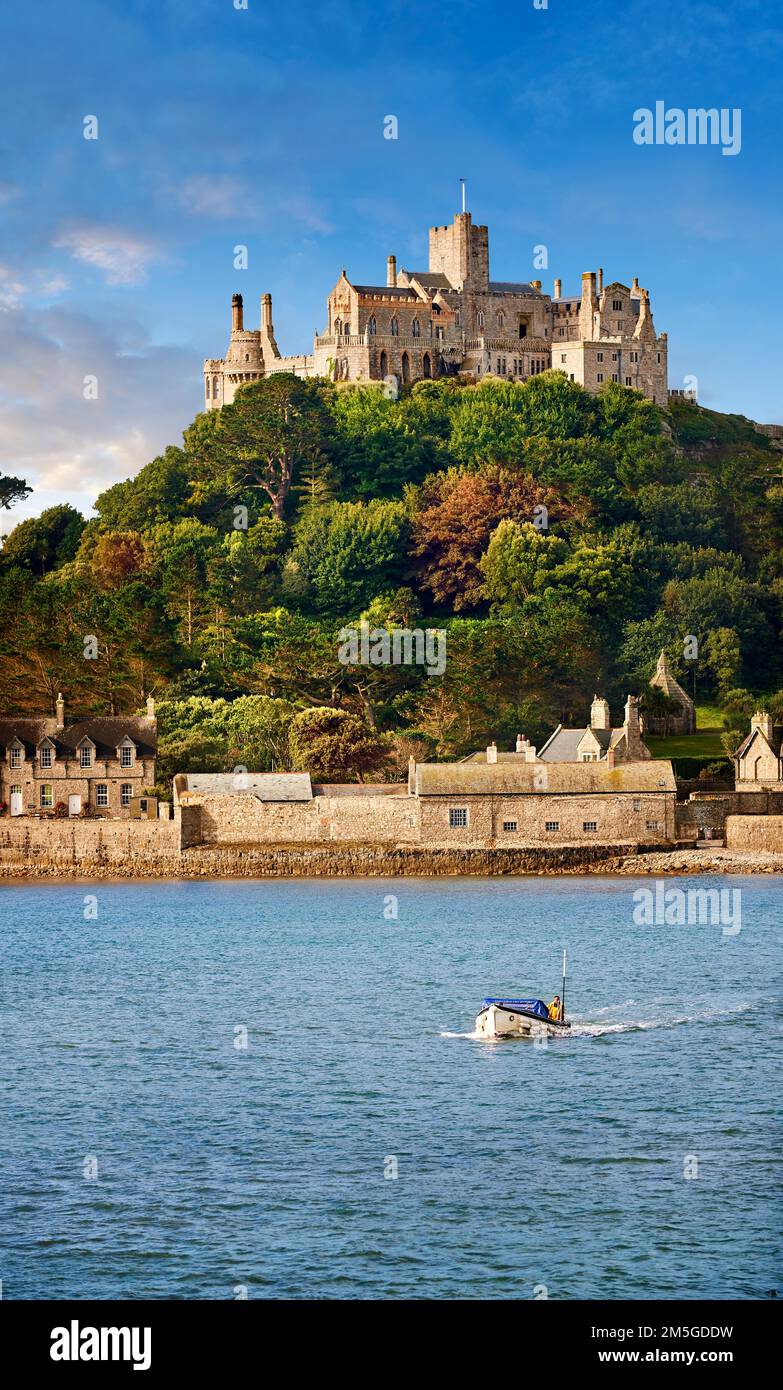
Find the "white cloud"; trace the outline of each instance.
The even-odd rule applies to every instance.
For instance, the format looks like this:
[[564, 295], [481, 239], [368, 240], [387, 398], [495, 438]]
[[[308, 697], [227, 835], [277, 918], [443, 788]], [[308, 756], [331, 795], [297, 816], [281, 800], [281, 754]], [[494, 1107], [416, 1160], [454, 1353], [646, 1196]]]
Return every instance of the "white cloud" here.
[[151, 243], [131, 232], [118, 228], [90, 225], [74, 228], [62, 233], [53, 244], [56, 248], [66, 249], [77, 260], [101, 270], [108, 284], [131, 285], [145, 281], [149, 264], [161, 258], [159, 250]]
[[252, 195], [247, 185], [240, 179], [230, 175], [195, 175], [186, 179], [178, 192], [183, 207], [190, 213], [202, 216], [220, 218], [243, 217], [247, 214]]
[[[171, 444], [181, 443], [181, 432], [200, 408], [200, 361], [197, 351], [151, 343], [143, 328], [134, 320], [95, 319], [62, 306], [0, 312], [0, 355], [5, 363], [0, 392], [0, 473], [25, 478], [34, 489], [33, 495], [9, 513], [0, 513], [0, 532], [7, 532], [20, 520], [58, 502], [68, 501], [88, 514], [98, 493], [132, 474]], [[98, 380], [98, 400], [84, 400], [84, 375], [95, 375]]]

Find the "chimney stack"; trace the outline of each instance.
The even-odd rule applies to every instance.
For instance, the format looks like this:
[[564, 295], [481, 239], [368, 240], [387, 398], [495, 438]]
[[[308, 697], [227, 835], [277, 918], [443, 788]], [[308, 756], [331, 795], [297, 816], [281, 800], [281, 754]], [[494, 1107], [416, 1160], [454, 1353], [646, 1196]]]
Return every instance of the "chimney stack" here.
[[527, 743], [525, 749], [525, 761], [529, 763], [535, 763], [537, 756], [537, 750], [531, 743]]
[[561, 279], [555, 279], [554, 284], [554, 299], [560, 299], [562, 290], [562, 283]]
[[521, 734], [518, 734], [516, 740], [516, 753], [524, 753], [527, 741], [526, 737]]
[[56, 726], [58, 732], [64, 728], [64, 717], [65, 709], [64, 700], [61, 692], [57, 695], [56, 706]]
[[761, 710], [757, 710], [753, 715], [751, 719], [751, 731], [759, 730], [764, 736], [768, 743], [772, 744], [773, 734], [774, 732], [772, 719], [768, 712]]
[[603, 268], [601, 267], [598, 271], [598, 280], [597, 289], [599, 296], [603, 291]]
[[530, 282], [533, 288], [539, 291], [541, 290], [542, 282], [539, 280], [535, 280]]
[[155, 702], [153, 696], [148, 696], [146, 703], [147, 717], [149, 721], [156, 721]]
[[631, 297], [639, 297], [640, 293], [639, 285], [638, 281], [638, 277], [634, 276], [631, 289]]
[[486, 749], [486, 758], [487, 764], [497, 764], [497, 747], [494, 740]]
[[241, 294], [235, 293], [232, 297], [232, 333], [243, 331], [243, 298]]
[[397, 283], [396, 255], [389, 255], [387, 259], [387, 287], [396, 287]]
[[272, 336], [274, 331], [272, 320], [272, 298], [271, 293], [265, 293], [261, 295], [261, 330], [268, 336]]
[[605, 762], [608, 769], [611, 770], [615, 769], [616, 759], [615, 748], [609, 748], [606, 753]]
[[595, 695], [591, 706], [590, 717], [590, 727], [594, 729], [607, 730], [611, 728], [610, 711], [608, 702], [604, 699]]

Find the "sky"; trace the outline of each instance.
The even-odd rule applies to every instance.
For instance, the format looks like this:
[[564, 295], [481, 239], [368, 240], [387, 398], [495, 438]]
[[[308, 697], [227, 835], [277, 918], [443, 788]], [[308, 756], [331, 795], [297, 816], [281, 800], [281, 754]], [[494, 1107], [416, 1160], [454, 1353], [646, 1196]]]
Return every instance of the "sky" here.
[[[460, 207], [460, 177], [474, 221], [489, 224], [491, 278], [563, 280], [563, 294], [579, 293], [581, 272], [603, 266], [605, 278], [649, 287], [656, 329], [668, 332], [670, 387], [695, 375], [702, 405], [783, 424], [779, 327], [782, 315], [783, 11], [779, 0], [654, 0], [447, 0], [286, 0], [38, 0], [4, 9], [0, 77], [0, 473], [24, 477], [35, 491], [24, 503], [0, 515], [0, 531], [63, 500], [90, 515], [95, 496], [176, 443], [202, 405], [202, 360], [226, 351], [232, 292], [244, 294], [246, 327], [258, 327], [260, 293], [272, 291], [276, 335], [282, 353], [311, 351], [313, 331], [324, 326], [326, 297], [343, 267], [357, 283], [384, 283], [387, 254], [409, 269], [427, 267], [427, 227], [450, 222]], [[731, 156], [715, 145], [640, 145], [633, 140], [635, 110], [711, 107], [741, 112], [741, 148]], [[234, 247], [248, 246], [248, 269], [234, 270]], [[547, 247], [547, 269], [534, 268], [536, 246]], [[97, 399], [84, 399], [87, 376], [97, 377]], [[397, 118], [397, 140], [383, 138], [390, 114]], [[89, 116], [97, 118], [98, 139], [83, 138]]]

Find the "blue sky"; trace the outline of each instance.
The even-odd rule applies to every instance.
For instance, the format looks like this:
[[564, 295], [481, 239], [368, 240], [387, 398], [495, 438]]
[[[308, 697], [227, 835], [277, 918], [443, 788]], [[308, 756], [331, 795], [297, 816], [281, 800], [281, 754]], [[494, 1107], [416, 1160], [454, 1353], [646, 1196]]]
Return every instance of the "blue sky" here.
[[[779, 3], [578, 0], [448, 1], [289, 0], [286, 4], [208, 0], [39, 0], [5, 9], [0, 74], [0, 471], [27, 477], [37, 490], [27, 503], [1, 518], [0, 530], [56, 501], [70, 500], [88, 514], [95, 495], [175, 442], [202, 404], [201, 360], [225, 351], [233, 290], [244, 293], [247, 326], [258, 326], [258, 296], [271, 289], [277, 338], [283, 352], [310, 350], [313, 330], [323, 326], [325, 298], [343, 266], [356, 282], [383, 282], [389, 252], [410, 269], [425, 266], [429, 225], [449, 221], [459, 207], [459, 178], [465, 176], [474, 220], [489, 223], [492, 278], [531, 278], [534, 245], [547, 245], [550, 268], [537, 274], [549, 291], [556, 275], [575, 294], [582, 270], [604, 267], [605, 277], [649, 286], [657, 329], [670, 333], [670, 386], [696, 374], [703, 405], [783, 423], [779, 325], [783, 308], [781, 182], [783, 24]], [[634, 111], [662, 99], [668, 107], [741, 108], [742, 148], [733, 158], [714, 146], [638, 146], [632, 139]], [[232, 269], [236, 244], [249, 246], [249, 270]], [[98, 401], [82, 399], [86, 374], [98, 376]], [[98, 116], [99, 139], [83, 140], [83, 119]], [[383, 139], [384, 116], [398, 117], [399, 139]]]

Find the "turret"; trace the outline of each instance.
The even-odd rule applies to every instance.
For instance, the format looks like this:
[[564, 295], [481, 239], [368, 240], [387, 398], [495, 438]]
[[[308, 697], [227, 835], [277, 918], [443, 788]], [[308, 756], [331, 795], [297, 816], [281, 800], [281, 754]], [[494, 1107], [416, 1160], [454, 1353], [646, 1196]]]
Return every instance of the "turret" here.
[[235, 293], [232, 297], [232, 333], [241, 332], [243, 329], [243, 298], [241, 294]]
[[598, 301], [596, 291], [596, 272], [585, 272], [582, 276], [582, 290], [579, 317], [579, 332], [582, 339], [591, 340], [594, 336], [594, 328], [595, 316], [598, 306]]
[[396, 287], [397, 283], [397, 276], [396, 255], [389, 255], [387, 259], [387, 287]]

